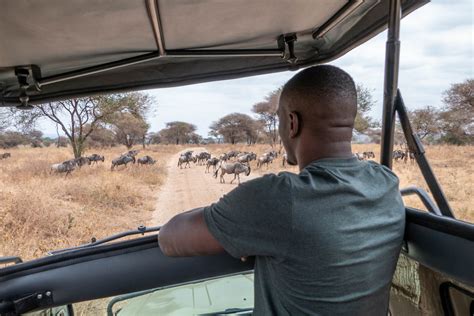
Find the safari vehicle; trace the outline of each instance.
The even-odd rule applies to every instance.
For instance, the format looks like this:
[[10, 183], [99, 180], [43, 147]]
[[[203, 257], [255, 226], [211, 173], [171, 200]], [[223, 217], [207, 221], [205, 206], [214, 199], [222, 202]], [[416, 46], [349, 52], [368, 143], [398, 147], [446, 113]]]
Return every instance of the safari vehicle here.
[[[183, 0], [43, 1], [8, 0], [2, 2], [0, 13], [0, 105], [26, 110], [39, 103], [87, 95], [176, 86], [298, 69], [336, 59], [388, 28], [385, 69], [381, 163], [391, 168], [395, 115], [398, 114], [409, 148], [413, 152], [434, 199], [417, 187], [402, 189], [402, 195], [418, 194], [428, 212], [408, 207], [405, 240], [392, 287], [389, 314], [394, 315], [474, 315], [474, 225], [457, 220], [425, 156], [421, 142], [411, 129], [401, 94], [397, 89], [399, 58], [399, 28], [401, 18], [427, 4], [426, 0], [281, 0], [187, 1]], [[121, 315], [172, 314], [251, 314], [253, 305], [252, 261], [242, 262], [226, 254], [189, 258], [170, 258], [163, 255], [157, 242], [160, 227], [141, 228], [70, 249], [55, 251], [42, 258], [26, 262], [16, 257], [1, 257], [0, 262], [8, 265], [0, 269], [0, 315], [11, 315], [27, 313], [50, 315], [74, 315], [73, 303], [115, 297], [109, 303], [108, 313]], [[124, 240], [120, 238], [135, 235], [134, 239]]]

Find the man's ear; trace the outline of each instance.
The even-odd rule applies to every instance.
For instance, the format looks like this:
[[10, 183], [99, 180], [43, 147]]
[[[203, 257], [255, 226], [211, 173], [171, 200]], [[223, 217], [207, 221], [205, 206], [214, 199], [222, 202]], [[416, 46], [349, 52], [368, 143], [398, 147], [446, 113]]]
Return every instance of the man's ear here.
[[290, 138], [294, 138], [297, 137], [300, 131], [300, 122], [298, 113], [293, 111], [289, 113], [289, 136]]

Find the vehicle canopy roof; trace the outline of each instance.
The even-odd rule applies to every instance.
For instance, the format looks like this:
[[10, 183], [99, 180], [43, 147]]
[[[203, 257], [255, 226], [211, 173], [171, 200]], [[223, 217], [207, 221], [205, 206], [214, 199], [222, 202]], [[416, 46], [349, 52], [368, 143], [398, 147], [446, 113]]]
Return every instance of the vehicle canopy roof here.
[[[46, 0], [42, 1], [8, 0], [3, 2], [0, 12], [0, 106], [21, 105], [26, 99], [32, 104], [85, 95], [181, 85], [289, 70], [330, 61], [344, 54], [387, 28], [389, 0], [235, 0], [231, 1], [213, 0], [190, 1], [186, 0]], [[401, 2], [404, 16], [429, 1], [423, 0], [406, 0]]]

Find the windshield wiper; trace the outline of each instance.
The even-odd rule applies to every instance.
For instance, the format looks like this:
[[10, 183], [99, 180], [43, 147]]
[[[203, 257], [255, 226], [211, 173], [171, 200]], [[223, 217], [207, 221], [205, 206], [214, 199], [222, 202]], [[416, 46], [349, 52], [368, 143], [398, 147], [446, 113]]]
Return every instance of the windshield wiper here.
[[148, 227], [141, 225], [135, 230], [126, 231], [115, 235], [98, 240], [94, 237], [92, 238], [90, 243], [85, 244], [73, 247], [48, 252], [48, 254], [53, 255], [77, 250], [87, 248], [94, 247], [106, 243], [132, 235], [137, 235], [139, 234], [144, 235], [145, 233], [156, 232], [160, 230], [161, 226]]

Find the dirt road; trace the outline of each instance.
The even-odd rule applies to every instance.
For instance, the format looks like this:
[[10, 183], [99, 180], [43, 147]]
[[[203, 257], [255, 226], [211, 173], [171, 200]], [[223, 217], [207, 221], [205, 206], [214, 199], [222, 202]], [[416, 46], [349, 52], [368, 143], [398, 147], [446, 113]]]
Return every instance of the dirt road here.
[[[219, 178], [214, 178], [211, 167], [211, 173], [205, 173], [205, 166], [200, 166], [191, 163], [191, 167], [180, 169], [177, 164], [180, 152], [171, 158], [167, 164], [167, 177], [158, 194], [157, 206], [152, 218], [152, 226], [161, 225], [167, 222], [170, 218], [179, 213], [191, 209], [208, 205], [218, 200], [224, 194], [230, 191], [237, 186], [237, 181], [230, 185], [233, 176], [229, 175], [224, 176], [226, 183], [224, 184], [219, 183]], [[240, 174], [241, 182], [244, 182], [259, 176], [255, 174], [250, 174], [247, 178], [244, 174]], [[204, 147], [189, 149], [195, 152], [205, 151]]]

